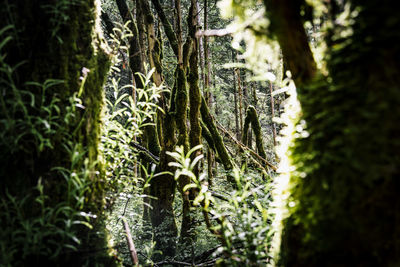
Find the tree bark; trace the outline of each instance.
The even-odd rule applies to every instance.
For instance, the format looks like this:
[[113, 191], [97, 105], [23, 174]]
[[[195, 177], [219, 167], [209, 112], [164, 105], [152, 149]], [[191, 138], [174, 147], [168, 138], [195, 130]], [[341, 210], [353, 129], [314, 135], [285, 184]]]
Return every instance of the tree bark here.
[[[235, 70], [236, 74], [238, 87], [239, 103], [239, 116], [240, 132], [243, 133], [243, 111], [242, 113], [243, 107], [243, 98], [241, 82], [240, 73], [240, 71], [237, 67]], [[246, 143], [247, 145], [247, 140]]]
[[266, 154], [264, 148], [262, 137], [261, 127], [256, 110], [253, 106], [249, 106], [247, 110], [247, 115], [246, 115], [243, 133], [242, 144], [247, 145], [246, 140], [247, 142], [248, 138], [247, 135], [249, 131], [249, 127], [250, 123], [254, 133], [256, 141], [257, 151], [260, 156], [264, 159], [266, 159]]
[[[197, 0], [192, 0], [189, 12], [188, 25], [189, 23], [189, 36], [192, 40], [192, 48], [190, 58], [188, 81], [189, 81], [190, 109], [189, 113], [190, 117], [190, 131], [189, 135], [190, 145], [191, 148], [195, 147], [201, 144], [202, 137], [201, 132], [200, 118], [201, 94], [199, 86], [198, 60], [199, 54], [199, 40], [195, 35], [198, 21], [197, 14], [198, 14], [197, 7]], [[186, 200], [184, 204], [181, 233], [181, 239], [184, 244], [193, 244], [195, 241], [195, 236], [193, 220], [193, 215], [189, 213], [192, 206], [192, 203], [197, 193], [195, 189], [191, 189], [183, 193], [183, 195]], [[200, 149], [191, 155], [191, 159], [193, 160], [202, 153]], [[196, 177], [199, 177], [200, 172], [198, 165], [192, 170]], [[187, 177], [183, 177], [186, 181], [180, 181], [183, 185], [187, 185], [192, 181]]]
[[213, 141], [219, 157], [225, 169], [228, 173], [227, 175], [229, 180], [232, 182], [235, 181], [229, 172], [233, 170], [234, 164], [224, 144], [222, 137], [219, 133], [216, 125], [212, 116], [213, 115], [211, 115], [204, 97], [202, 97], [201, 110], [200, 108], [202, 119], [203, 121], [210, 132], [213, 139]]
[[117, 6], [124, 23], [124, 24], [130, 21], [130, 28], [132, 32], [133, 36], [129, 42], [129, 64], [133, 74], [136, 88], [142, 88], [145, 86], [142, 82], [141, 76], [135, 73], [144, 73], [144, 51], [140, 45], [140, 41], [138, 28], [132, 15], [127, 5], [125, 0], [116, 0]]
[[[59, 21], [52, 11], [56, 8], [54, 1], [2, 1], [0, 29], [13, 25], [12, 29], [3, 31], [1, 35], [2, 43], [0, 54], [2, 69], [0, 76], [2, 91], [0, 98], [3, 110], [0, 115], [2, 139], [0, 137], [1, 160], [0, 175], [2, 182], [0, 193], [1, 202], [6, 201], [11, 195], [17, 203], [23, 203], [21, 199], [25, 201], [23, 217], [36, 222], [40, 219], [40, 209], [37, 202], [37, 186], [40, 180], [46, 198], [45, 205], [54, 210], [69, 203], [68, 208], [74, 209], [77, 213], [82, 211], [94, 213], [101, 219], [90, 221], [94, 227], [93, 231], [83, 227], [74, 233], [86, 250], [97, 251], [88, 258], [86, 253], [75, 252], [67, 248], [68, 239], [61, 241], [57, 233], [50, 233], [43, 241], [57, 243], [64, 247], [63, 253], [53, 254], [52, 247], [48, 247], [51, 254], [41, 251], [41, 255], [30, 255], [31, 250], [20, 247], [8, 255], [18, 255], [9, 263], [1, 262], [6, 265], [25, 266], [33, 265], [42, 266], [82, 266], [85, 262], [92, 265], [101, 264], [116, 266], [116, 262], [103, 248], [107, 247], [107, 234], [98, 222], [102, 219], [104, 199], [105, 170], [99, 160], [99, 144], [100, 140], [103, 100], [103, 86], [110, 64], [110, 58], [102, 48], [106, 47], [98, 27], [100, 11], [97, 1], [89, 0], [76, 2], [75, 4], [65, 3], [62, 15], [68, 18], [68, 22]], [[85, 191], [78, 192], [83, 198], [83, 204], [77, 204], [75, 199], [70, 199], [71, 192], [65, 178], [56, 168], [77, 173], [81, 183], [85, 185]], [[2, 220], [2, 226], [10, 224], [18, 230], [20, 235], [30, 235], [12, 221]], [[40, 85], [49, 85], [55, 79], [61, 81], [45, 90]], [[75, 106], [74, 96], [80, 98], [83, 109]], [[44, 144], [37, 138], [40, 133], [48, 143]], [[53, 215], [59, 220], [64, 220], [62, 213]], [[18, 127], [4, 127], [17, 123]], [[83, 170], [87, 173], [86, 177], [80, 174]], [[9, 241], [14, 242], [14, 236], [10, 237]], [[3, 41], [11, 37], [7, 44]], [[6, 74], [13, 68], [11, 75]], [[29, 122], [41, 122], [36, 125]], [[18, 68], [14, 67], [23, 62]], [[97, 230], [101, 235], [96, 234]]]
[[[400, 126], [396, 122], [400, 120], [400, 64], [394, 55], [400, 55], [400, 48], [394, 40], [399, 40], [398, 30], [400, 21], [390, 1], [348, 1], [351, 12], [358, 12], [348, 29], [353, 33], [345, 38], [339, 36], [326, 40], [327, 48], [326, 62], [329, 77], [324, 77], [316, 70], [303, 25], [299, 1], [266, 1], [273, 31], [277, 36], [289, 69], [296, 83], [298, 96], [302, 109], [301, 119], [306, 122], [306, 135], [292, 141], [289, 153], [295, 171], [290, 172], [290, 208], [287, 202], [288, 218], [284, 220], [279, 265], [286, 266], [400, 266], [400, 201], [398, 197], [399, 187], [399, 159], [396, 155], [400, 149], [400, 144], [395, 137], [400, 131]], [[378, 26], [383, 17], [387, 23], [384, 31]], [[343, 27], [330, 20], [334, 27]]]
[[307, 35], [303, 26], [303, 21], [300, 14], [300, 10], [302, 1], [298, 0], [293, 1], [289, 0], [264, 0], [264, 2], [267, 7], [267, 14], [271, 19], [270, 29], [277, 37], [283, 53], [285, 65], [292, 73], [296, 86], [301, 87], [310, 81], [315, 77], [317, 70], [315, 61], [309, 44]]
[[160, 0], [152, 0], [152, 2], [154, 6], [163, 25], [165, 33], [176, 56], [179, 57], [179, 44], [178, 39], [172, 26], [170, 22], [167, 18], [165, 13], [159, 1]]
[[123, 218], [122, 221], [124, 228], [128, 245], [129, 250], [131, 259], [133, 264], [136, 266], [139, 264], [138, 258], [136, 250], [132, 237], [130, 229], [128, 224], [125, 218]]
[[[241, 139], [241, 133], [239, 121], [239, 115], [238, 96], [238, 92], [236, 84], [236, 69], [233, 69], [232, 73], [233, 75], [233, 80], [234, 98], [234, 107], [235, 121], [235, 125], [236, 139], [239, 140]], [[234, 50], [232, 50], [232, 62], [235, 62], [236, 59]]]

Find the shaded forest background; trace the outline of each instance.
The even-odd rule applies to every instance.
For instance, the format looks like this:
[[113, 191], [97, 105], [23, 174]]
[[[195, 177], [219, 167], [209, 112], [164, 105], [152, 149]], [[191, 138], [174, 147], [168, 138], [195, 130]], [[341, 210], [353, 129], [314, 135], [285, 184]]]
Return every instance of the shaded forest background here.
[[400, 84], [399, 18], [390, 1], [342, 1], [266, 0], [262, 1], [160, 0], [101, 0], [13, 1], [1, 0], [0, 45], [0, 145], [1, 153], [0, 226], [0, 266], [50, 265], [57, 266], [400, 266], [399, 148]]

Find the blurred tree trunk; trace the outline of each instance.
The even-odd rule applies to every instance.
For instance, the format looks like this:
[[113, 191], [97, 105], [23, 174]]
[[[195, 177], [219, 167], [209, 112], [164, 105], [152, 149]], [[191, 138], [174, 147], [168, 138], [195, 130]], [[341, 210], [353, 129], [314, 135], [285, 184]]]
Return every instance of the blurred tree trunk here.
[[[297, 87], [298, 97], [302, 107], [301, 119], [305, 121], [307, 134], [304, 138], [295, 139], [291, 147], [291, 159], [296, 170], [291, 173], [289, 217], [284, 221], [279, 264], [283, 266], [400, 266], [400, 209], [399, 156], [400, 144], [397, 137], [400, 132], [400, 66], [398, 58], [400, 54], [399, 39], [400, 18], [390, 1], [348, 1], [350, 12], [353, 16], [351, 26], [337, 25], [334, 16], [331, 21], [334, 31], [327, 36], [328, 54], [325, 58], [329, 75], [324, 77], [317, 69], [311, 52], [301, 16], [301, 1], [277, 0], [265, 0], [272, 32], [277, 36], [288, 68], [291, 72]], [[345, 38], [336, 34], [335, 30], [341, 33], [350, 31], [351, 35]], [[384, 32], [380, 25], [385, 25]]]
[[257, 153], [264, 159], [266, 159], [266, 154], [264, 148], [262, 137], [261, 127], [256, 110], [253, 106], [250, 105], [247, 110], [247, 114], [245, 120], [243, 131], [242, 142], [245, 146], [248, 146], [247, 141], [249, 140], [248, 136], [250, 127], [249, 128], [250, 124], [255, 136], [256, 141]]
[[[99, 2], [92, 0], [70, 1], [60, 1], [57, 5], [52, 1], [30, 1], [2, 1], [0, 29], [12, 24], [12, 29], [2, 33], [2, 41], [7, 34], [12, 38], [1, 50], [2, 55], [6, 52], [7, 56], [2, 59], [2, 63], [14, 67], [18, 64], [24, 63], [13, 70], [12, 76], [7, 76], [3, 64], [0, 76], [2, 88], [6, 89], [12, 80], [14, 90], [3, 90], [2, 95], [2, 106], [8, 111], [1, 114], [1, 161], [0, 176], [2, 177], [1, 198], [5, 199], [5, 193], [28, 198], [29, 207], [24, 215], [35, 217], [39, 209], [35, 200], [36, 192], [32, 188], [41, 180], [47, 204], [55, 207], [62, 203], [70, 203], [72, 209], [77, 207], [68, 199], [70, 192], [65, 177], [54, 168], [68, 170], [69, 175], [76, 171], [79, 182], [88, 186], [85, 192], [78, 192], [83, 199], [83, 205], [77, 208], [100, 216], [103, 212], [105, 184], [104, 171], [99, 155], [103, 98], [103, 86], [110, 64], [108, 55], [103, 49], [106, 45], [99, 30]], [[110, 266], [116, 265], [113, 259], [107, 253], [107, 236], [96, 220], [92, 220], [95, 229], [82, 228], [77, 233], [84, 251], [96, 251], [89, 257], [88, 253], [65, 249], [60, 255], [27, 255], [21, 251], [17, 251], [18, 257], [12, 264], [47, 266], [75, 266], [103, 264]], [[8, 123], [33, 120], [51, 123], [47, 126], [48, 131], [41, 132], [41, 127], [33, 125], [29, 133], [25, 133], [21, 123], [17, 128], [4, 127]], [[26, 95], [32, 96], [23, 110], [12, 115], [13, 106], [8, 106], [9, 100], [19, 95], [23, 97], [19, 99], [21, 107], [27, 100]], [[39, 86], [29, 85], [30, 82], [49, 84], [51, 78], [63, 81], [44, 90]], [[48, 143], [43, 146], [39, 144], [37, 138], [40, 133]], [[42, 109], [54, 102], [59, 107], [54, 110]], [[54, 242], [65, 242], [65, 240], [51, 240], [52, 234], [47, 239]], [[83, 170], [89, 175], [80, 176]], [[79, 96], [81, 103], [75, 102]]]

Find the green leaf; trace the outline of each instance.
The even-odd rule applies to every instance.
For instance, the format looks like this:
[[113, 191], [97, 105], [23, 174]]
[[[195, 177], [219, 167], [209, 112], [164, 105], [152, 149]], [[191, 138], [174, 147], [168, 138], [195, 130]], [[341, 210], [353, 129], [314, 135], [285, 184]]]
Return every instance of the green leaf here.
[[198, 186], [196, 184], [192, 183], [190, 184], [186, 184], [188, 185], [184, 186], [183, 191], [184, 192], [188, 190], [189, 189], [193, 188], [197, 188]]

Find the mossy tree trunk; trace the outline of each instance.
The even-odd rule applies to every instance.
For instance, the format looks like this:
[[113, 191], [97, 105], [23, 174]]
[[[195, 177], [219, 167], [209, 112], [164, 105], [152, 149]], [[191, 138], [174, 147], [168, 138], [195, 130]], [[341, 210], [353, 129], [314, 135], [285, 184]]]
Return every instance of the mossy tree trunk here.
[[[56, 4], [52, 1], [30, 1], [2, 1], [0, 29], [12, 24], [12, 29], [3, 33], [2, 40], [6, 34], [12, 38], [5, 47], [2, 47], [1, 54], [8, 54], [1, 62], [13, 67], [21, 63], [20, 67], [14, 69], [11, 76], [2, 71], [0, 75], [3, 89], [12, 86], [13, 90], [5, 90], [2, 94], [2, 108], [7, 111], [1, 115], [1, 163], [0, 174], [2, 181], [1, 198], [6, 199], [5, 192], [15, 197], [26, 196], [30, 205], [23, 216], [41, 216], [36, 213], [39, 209], [35, 203], [36, 191], [31, 189], [41, 180], [44, 194], [48, 197], [46, 204], [56, 207], [62, 203], [69, 203], [71, 208], [101, 215], [103, 210], [103, 196], [105, 189], [104, 172], [98, 150], [100, 138], [101, 118], [103, 102], [103, 86], [109, 67], [109, 57], [102, 48], [104, 44], [99, 27], [99, 2], [92, 0], [68, 1], [60, 1]], [[76, 233], [87, 251], [101, 251], [88, 257], [84, 252], [74, 252], [67, 249], [56, 257], [33, 255], [18, 252], [18, 257], [12, 264], [80, 266], [86, 263], [93, 265], [100, 262], [110, 266], [116, 265], [114, 261], [106, 255], [106, 234], [98, 226], [93, 231], [83, 228]], [[70, 191], [65, 177], [54, 168], [69, 170], [63, 174], [77, 174], [76, 179], [80, 179], [80, 183], [87, 185], [86, 192], [78, 192], [83, 198], [83, 204], [77, 208], [74, 201], [70, 200]], [[9, 101], [19, 95], [23, 97], [16, 100], [22, 109], [14, 113], [15, 103]], [[52, 78], [61, 81], [45, 89], [37, 84], [49, 85]], [[79, 107], [70, 104], [74, 97], [78, 97], [82, 100]], [[15, 122], [21, 122], [18, 127], [7, 127]], [[28, 128], [23, 126], [35, 121], [42, 124], [31, 124]], [[95, 233], [101, 231], [102, 238]], [[51, 240], [56, 243], [64, 240]], [[88, 174], [81, 176], [83, 170]], [[47, 241], [54, 237], [50, 234]], [[97, 240], [88, 240], [89, 236]], [[93, 220], [92, 224], [98, 223]]]
[[155, 69], [153, 76], [153, 82], [158, 86], [160, 86], [163, 80], [162, 75], [162, 67], [161, 60], [162, 54], [161, 52], [162, 48], [160, 42], [161, 40], [156, 36], [155, 29], [155, 20], [147, 0], [135, 0], [140, 4], [142, 13], [143, 11], [144, 20], [146, 27], [146, 31], [148, 44], [147, 49], [148, 47], [148, 56], [150, 67]]
[[[189, 38], [192, 39], [191, 44], [192, 46], [189, 63], [189, 74], [187, 78], [189, 82], [189, 96], [190, 106], [189, 117], [190, 125], [189, 140], [191, 149], [201, 144], [202, 139], [201, 130], [200, 118], [201, 96], [199, 84], [199, 75], [198, 71], [199, 65], [199, 39], [195, 36], [197, 27], [198, 17], [197, 19], [198, 13], [196, 0], [192, 0], [189, 12], [188, 22], [189, 28]], [[195, 231], [194, 233], [195, 226], [193, 223], [193, 216], [190, 211], [192, 207], [192, 203], [196, 195], [196, 189], [191, 189], [183, 193], [186, 200], [183, 207], [183, 213], [181, 233], [181, 239], [185, 244], [192, 245], [195, 241]], [[200, 170], [197, 164], [192, 172], [199, 178]], [[200, 149], [191, 155], [191, 159], [193, 160], [202, 153]], [[191, 182], [188, 177], [184, 177], [185, 181], [182, 181], [182, 185], [186, 185]]]
[[249, 106], [247, 109], [247, 113], [244, 124], [242, 138], [242, 143], [247, 146], [248, 136], [250, 125], [251, 123], [251, 127], [254, 133], [256, 141], [257, 153], [264, 159], [266, 159], [266, 154], [263, 143], [261, 128], [256, 109], [255, 110], [254, 106]]
[[398, 195], [400, 189], [398, 152], [400, 148], [398, 140], [400, 113], [400, 66], [397, 58], [400, 53], [398, 44], [400, 20], [390, 1], [349, 1], [350, 13], [355, 16], [346, 30], [353, 32], [349, 37], [327, 36], [328, 54], [326, 58], [329, 75], [323, 78], [316, 69], [300, 15], [300, 1], [265, 0], [271, 21], [271, 28], [278, 38], [288, 67], [294, 77], [302, 110], [302, 119], [306, 120], [308, 137], [295, 140], [291, 148], [291, 160], [297, 171], [291, 173], [289, 218], [285, 219], [279, 263], [283, 266], [400, 266], [400, 201]]
[[[171, 174], [165, 173], [154, 178], [150, 184], [150, 195], [153, 197], [150, 202], [152, 207], [150, 210], [150, 215], [154, 236], [154, 240], [156, 243], [156, 249], [162, 251], [164, 256], [174, 256], [176, 248], [176, 239], [178, 234], [173, 207], [176, 187], [176, 182]], [[168, 172], [172, 173], [176, 171], [167, 164], [174, 160], [165, 152], [174, 151], [177, 141], [175, 134], [177, 129], [175, 116], [176, 110], [176, 103], [175, 99], [177, 90], [178, 83], [175, 83], [172, 91], [170, 95], [170, 103], [169, 107], [164, 106], [165, 114], [159, 113], [157, 117], [161, 139], [160, 163], [158, 167], [158, 172]], [[153, 82], [160, 84], [162, 80], [161, 71], [161, 62], [160, 55], [161, 47], [157, 48], [160, 44], [154, 34], [154, 19], [147, 1], [140, 1], [145, 12], [145, 18], [147, 26], [149, 57], [151, 66], [155, 67], [156, 71], [153, 75]], [[170, 23], [165, 14], [159, 2], [156, 0], [153, 3], [175, 54], [178, 55], [178, 41]], [[176, 71], [175, 75], [179, 75]]]
[[[152, 79], [156, 86], [160, 86], [163, 80], [162, 71], [162, 45], [160, 44], [160, 40], [156, 35], [154, 26], [155, 20], [147, 0], [136, 0], [136, 4], [142, 13], [146, 30], [148, 59], [151, 68], [154, 68]], [[155, 125], [146, 126], [146, 131], [142, 134], [147, 141], [146, 145], [150, 152], [151, 152], [155, 155], [159, 156], [161, 152], [161, 144], [163, 144], [162, 131], [162, 113], [158, 110]], [[145, 226], [150, 220], [150, 198], [144, 198], [143, 215], [143, 221]], [[159, 104], [161, 108], [165, 109], [165, 98], [163, 94]], [[145, 189], [145, 194], [150, 194], [149, 189]], [[152, 170], [148, 167], [148, 175]], [[146, 46], [142, 46], [143, 49]]]
[[240, 128], [239, 132], [242, 133], [243, 131], [243, 96], [241, 82], [240, 74], [240, 70], [237, 68], [235, 69], [237, 80], [238, 92], [239, 110], [239, 122]]
[[[182, 145], [187, 153], [189, 147], [189, 141], [187, 125], [188, 93], [187, 85], [186, 68], [189, 54], [189, 50], [182, 45], [181, 28], [181, 20], [180, 1], [175, 2], [175, 7], [177, 14], [177, 24], [178, 29], [176, 34], [170, 22], [167, 18], [161, 5], [158, 0], [153, 0], [152, 2], [162, 23], [166, 35], [177, 59], [178, 63], [175, 72], [175, 82], [170, 97], [170, 104], [163, 117], [163, 143], [161, 153], [159, 170], [174, 173], [175, 169], [167, 165], [173, 160], [166, 152], [175, 150], [176, 145]], [[176, 188], [176, 183], [173, 177], [167, 173], [154, 179], [151, 185], [151, 190], [152, 194], [155, 198], [152, 202], [153, 207], [152, 214], [152, 223], [156, 235], [161, 225], [166, 225], [160, 230], [171, 237], [168, 239], [155, 236], [155, 241], [160, 244], [159, 249], [169, 256], [173, 256], [175, 252], [175, 242], [177, 235], [175, 220], [173, 212], [173, 200]], [[188, 206], [189, 201], [187, 195], [182, 194], [183, 202], [183, 209]], [[184, 186], [183, 181], [179, 181], [181, 190]], [[176, 139], [176, 133], [178, 133], [178, 139]], [[167, 195], [167, 198], [162, 196]]]
[[[209, 53], [210, 55], [208, 36], [204, 36], [203, 55], [204, 53], [204, 87], [203, 94], [210, 109], [212, 104], [211, 100], [210, 81], [211, 77], [210, 73], [211, 69], [211, 62], [209, 59]], [[215, 162], [215, 155], [211, 147], [209, 145], [207, 148], [207, 166], [208, 182], [210, 186], [212, 185], [213, 171], [213, 166]], [[208, 30], [208, 0], [204, 0], [204, 7], [203, 5], [204, 11], [204, 30]]]
[[[228, 181], [233, 182], [234, 180], [230, 172], [232, 171], [235, 165], [232, 159], [229, 155], [224, 143], [222, 137], [218, 131], [217, 127], [213, 118], [209, 110], [208, 106], [204, 97], [202, 97], [201, 107], [200, 110], [202, 118], [204, 125], [210, 134], [212, 141], [217, 152], [220, 160], [224, 167], [227, 172]], [[208, 142], [210, 146], [211, 142]]]
[[[201, 101], [201, 97], [198, 82], [199, 78], [198, 69], [198, 56], [199, 44], [195, 35], [197, 27], [197, 14], [196, 1], [192, 1], [188, 15], [188, 23], [189, 33], [184, 45], [182, 39], [181, 4], [179, 0], [174, 2], [176, 18], [176, 31], [174, 31], [161, 6], [158, 0], [152, 0], [163, 25], [165, 33], [174, 52], [178, 62], [175, 72], [175, 83], [170, 98], [170, 105], [165, 117], [164, 126], [169, 128], [169, 133], [163, 137], [170, 139], [165, 143], [171, 146], [164, 146], [162, 151], [174, 151], [176, 145], [183, 146], [185, 152], [188, 152], [191, 147], [201, 144], [201, 128], [199, 118]], [[180, 177], [178, 183], [180, 191], [182, 195], [183, 204], [182, 227], [180, 233], [182, 242], [189, 244], [195, 239], [194, 226], [192, 222], [192, 216], [190, 212], [191, 204], [195, 196], [195, 190], [190, 190], [184, 193], [183, 189], [190, 181], [189, 177]], [[167, 165], [171, 158], [165, 156], [160, 158], [162, 162], [163, 158], [167, 162], [159, 164]], [[168, 127], [166, 120], [170, 121]], [[177, 133], [177, 140], [173, 140], [175, 137]], [[160, 171], [164, 171], [163, 167], [161, 167]], [[195, 170], [197, 175], [199, 170]], [[194, 157], [199, 154], [195, 153]], [[188, 109], [190, 117], [188, 117]], [[190, 110], [188, 108], [190, 103]]]

